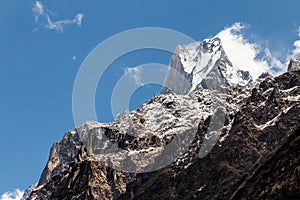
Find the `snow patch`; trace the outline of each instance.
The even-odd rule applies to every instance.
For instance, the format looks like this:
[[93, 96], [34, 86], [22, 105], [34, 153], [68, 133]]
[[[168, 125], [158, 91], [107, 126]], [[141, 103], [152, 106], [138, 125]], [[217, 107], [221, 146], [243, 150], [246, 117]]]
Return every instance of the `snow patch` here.
[[300, 86], [294, 86], [294, 87], [284, 90], [279, 90], [282, 92], [287, 93], [292, 91], [300, 87]]
[[293, 107], [293, 105], [283, 110], [283, 113], [287, 114], [286, 113]]
[[282, 98], [285, 100], [292, 101], [300, 101], [300, 95], [296, 96], [290, 96]]
[[265, 123], [266, 124], [258, 125], [254, 124], [256, 128], [261, 129], [259, 130], [264, 130], [266, 128], [270, 126], [275, 126], [278, 121], [279, 121], [279, 117], [280, 117], [282, 113], [281, 111], [278, 115], [271, 120]]
[[284, 114], [288, 113], [288, 111], [294, 106], [291, 106], [283, 110], [275, 117], [264, 124], [260, 125], [254, 124], [255, 127], [261, 130], [263, 130], [268, 127], [273, 126], [275, 126], [282, 114], [283, 112]]

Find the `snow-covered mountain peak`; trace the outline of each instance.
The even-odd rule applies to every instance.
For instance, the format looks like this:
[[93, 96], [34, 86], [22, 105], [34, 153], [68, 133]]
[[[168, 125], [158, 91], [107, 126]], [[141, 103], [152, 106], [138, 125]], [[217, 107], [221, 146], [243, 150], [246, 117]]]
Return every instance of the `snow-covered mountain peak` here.
[[[218, 37], [214, 37], [212, 38], [206, 39], [201, 42], [192, 43], [185, 46], [178, 46], [172, 56], [170, 65], [171, 69], [166, 80], [165, 86], [171, 90], [181, 94], [186, 94], [200, 87], [207, 88], [212, 88], [217, 87], [220, 85], [237, 85], [244, 86], [253, 80], [249, 72], [238, 68], [237, 66], [234, 66], [228, 57], [222, 45], [222, 40]], [[182, 77], [188, 80], [189, 84], [182, 85]]]
[[189, 74], [192, 73], [195, 68], [196, 67], [200, 65], [200, 66], [204, 66], [208, 65], [209, 60], [215, 55], [220, 56], [220, 51], [222, 50], [221, 46], [221, 42], [219, 38], [214, 38], [212, 39], [206, 39], [202, 42], [197, 42], [184, 46], [178, 46], [177, 50], [178, 51], [174, 53], [177, 53], [180, 58], [180, 60], [183, 65], [184, 71]]

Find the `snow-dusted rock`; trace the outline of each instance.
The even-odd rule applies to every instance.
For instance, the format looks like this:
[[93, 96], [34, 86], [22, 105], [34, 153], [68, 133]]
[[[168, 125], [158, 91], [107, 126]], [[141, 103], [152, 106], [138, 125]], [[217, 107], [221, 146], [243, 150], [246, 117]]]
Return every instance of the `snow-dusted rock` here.
[[288, 67], [288, 71], [293, 71], [300, 70], [300, 57], [292, 59], [291, 59], [289, 64]]

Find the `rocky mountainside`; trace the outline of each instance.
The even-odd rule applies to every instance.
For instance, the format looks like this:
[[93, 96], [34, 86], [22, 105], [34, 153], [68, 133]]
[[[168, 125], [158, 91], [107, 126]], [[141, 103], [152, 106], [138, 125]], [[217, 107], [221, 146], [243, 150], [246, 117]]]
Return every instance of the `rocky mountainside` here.
[[[300, 72], [297, 67], [299, 63], [296, 59], [292, 60], [288, 72], [276, 77], [264, 72], [257, 80], [252, 80], [250, 73], [239, 69], [232, 65], [223, 48], [219, 38], [212, 38], [199, 43], [177, 48], [171, 60], [171, 68], [180, 72], [181, 76], [171, 70], [166, 81], [167, 86], [162, 93], [155, 96], [136, 110], [122, 113], [115, 121], [109, 123], [87, 122], [66, 133], [61, 141], [54, 143], [51, 149], [49, 159], [37, 185], [28, 189], [23, 199], [172, 199], [234, 199], [245, 198], [249, 195], [245, 189], [250, 184], [257, 193], [253, 197], [261, 197], [267, 199], [271, 185], [275, 190], [286, 187], [273, 178], [271, 172], [264, 168], [271, 161], [279, 165], [272, 165], [278, 175], [287, 159], [281, 161], [283, 156], [296, 155], [297, 139], [294, 132], [300, 125]], [[293, 180], [297, 189], [300, 180], [292, 174], [293, 169], [297, 174], [297, 157], [285, 168], [289, 173], [284, 176], [284, 180]], [[256, 178], [268, 176], [267, 181]], [[186, 85], [182, 84], [183, 80], [188, 80]], [[266, 189], [255, 190], [261, 186]]]

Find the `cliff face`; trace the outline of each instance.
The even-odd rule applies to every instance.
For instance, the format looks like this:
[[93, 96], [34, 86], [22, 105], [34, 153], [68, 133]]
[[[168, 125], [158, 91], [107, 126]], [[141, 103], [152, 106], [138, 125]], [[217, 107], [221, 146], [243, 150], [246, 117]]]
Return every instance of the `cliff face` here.
[[114, 171], [95, 159], [90, 158], [87, 154], [86, 149], [80, 149], [77, 155], [72, 163], [63, 171], [48, 179], [46, 183], [37, 187], [30, 195], [29, 199], [114, 199], [118, 197], [120, 193], [124, 193], [126, 189], [126, 182], [125, 178], [121, 172]]

